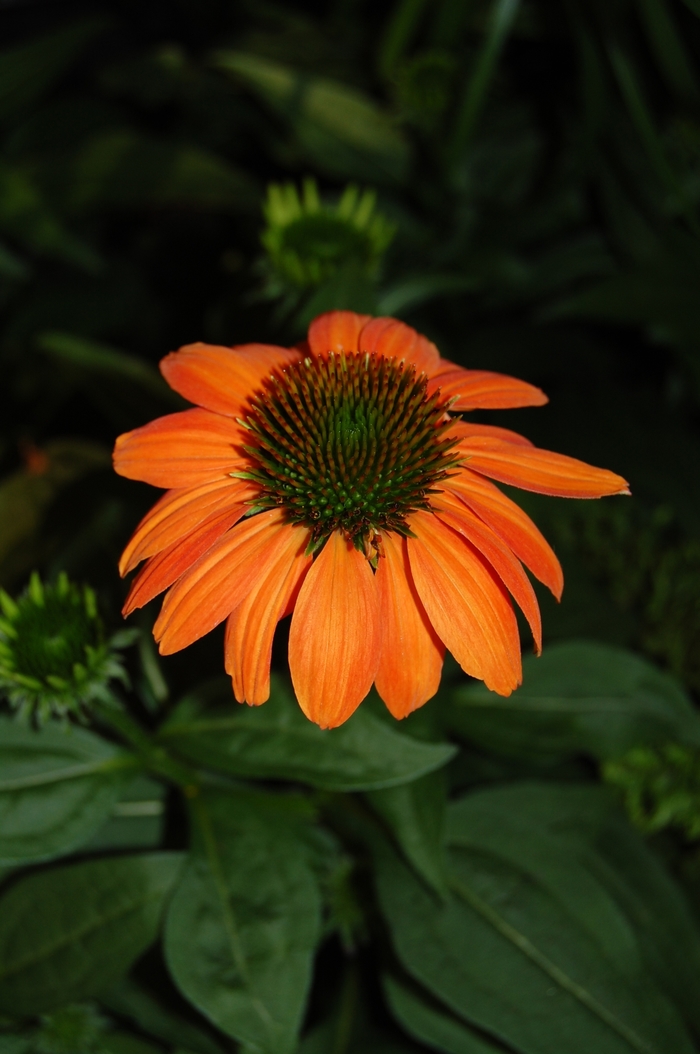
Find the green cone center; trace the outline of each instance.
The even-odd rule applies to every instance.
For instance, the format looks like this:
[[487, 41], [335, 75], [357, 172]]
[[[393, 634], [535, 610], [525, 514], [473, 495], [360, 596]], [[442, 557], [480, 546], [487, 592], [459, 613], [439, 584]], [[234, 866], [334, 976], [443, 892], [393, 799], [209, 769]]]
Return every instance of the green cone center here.
[[274, 375], [262, 392], [255, 396], [244, 422], [251, 434], [251, 445], [246, 448], [255, 463], [248, 475], [261, 485], [262, 493], [255, 503], [257, 508], [284, 507], [291, 521], [309, 526], [314, 543], [320, 544], [337, 529], [368, 555], [377, 532], [384, 529], [407, 533], [406, 517], [414, 510], [429, 508], [431, 490], [459, 460], [451, 453], [456, 441], [444, 437], [450, 423], [446, 416], [447, 405], [437, 393], [428, 396], [426, 376], [417, 374], [413, 366], [374, 354], [331, 354], [326, 358], [307, 358]]
[[85, 611], [81, 597], [70, 595], [62, 597], [52, 590], [47, 588], [43, 606], [34, 605], [27, 597], [21, 601], [19, 614], [13, 626], [18, 636], [12, 643], [16, 671], [25, 675], [42, 680], [48, 675], [57, 676], [68, 680], [72, 679], [74, 663], [85, 663], [85, 644], [95, 646], [99, 643], [96, 623]]

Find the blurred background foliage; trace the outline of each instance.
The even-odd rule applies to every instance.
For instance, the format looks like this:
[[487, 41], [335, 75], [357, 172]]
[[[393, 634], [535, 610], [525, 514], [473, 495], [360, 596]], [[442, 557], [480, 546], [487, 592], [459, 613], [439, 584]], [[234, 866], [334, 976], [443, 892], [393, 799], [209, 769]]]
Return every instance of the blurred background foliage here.
[[[498, 413], [497, 421], [548, 447], [612, 468], [630, 480], [634, 499], [575, 504], [517, 494], [560, 553], [567, 583], [561, 607], [542, 595], [546, 651], [513, 701], [503, 701], [449, 674], [439, 700], [398, 730], [409, 745], [381, 740], [388, 733], [371, 700], [356, 733], [360, 777], [313, 776], [313, 757], [294, 762], [272, 702], [255, 716], [274, 756], [248, 762], [190, 727], [203, 707], [223, 705], [228, 690], [200, 687], [222, 664], [218, 634], [161, 663], [150, 641], [151, 609], [140, 616], [141, 637], [125, 657], [133, 686], [129, 706], [147, 727], [169, 714], [163, 735], [187, 762], [243, 779], [310, 785], [316, 798], [266, 809], [247, 798], [251, 826], [237, 828], [215, 793], [192, 827], [229, 847], [256, 843], [257, 867], [274, 860], [279, 831], [297, 824], [285, 887], [306, 906], [288, 946], [322, 950], [309, 1005], [291, 991], [286, 1036], [263, 1040], [208, 1000], [183, 953], [183, 885], [175, 893], [165, 952], [150, 950], [157, 923], [147, 912], [103, 979], [109, 995], [73, 980], [47, 996], [30, 970], [24, 1003], [13, 981], [0, 1001], [1, 1054], [233, 1049], [285, 1054], [304, 1020], [303, 1054], [435, 1050], [464, 1054], [697, 1050], [700, 1027], [689, 978], [700, 954], [690, 915], [699, 906], [700, 738], [694, 724], [700, 669], [700, 0], [196, 0], [3, 0], [0, 15], [0, 586], [16, 596], [36, 568], [51, 582], [64, 572], [97, 592], [106, 641], [120, 626], [119, 552], [153, 496], [149, 488], [117, 478], [108, 466], [114, 435], [183, 405], [161, 380], [156, 364], [165, 353], [187, 343], [296, 342], [313, 315], [334, 307], [399, 316], [434, 339], [445, 356], [467, 366], [508, 372], [541, 386], [552, 399], [547, 408]], [[0, 853], [0, 866], [32, 865], [0, 900], [0, 946], [12, 939], [7, 914], [36, 901], [52, 874], [77, 899], [99, 879], [69, 869], [100, 866], [102, 852], [119, 853], [125, 885], [155, 904], [174, 883], [175, 856], [187, 846], [187, 775], [170, 769], [130, 730], [137, 762], [118, 760], [106, 717], [99, 736], [75, 730], [68, 765], [114, 772], [98, 793], [89, 783], [65, 807], [65, 837], [45, 832], [33, 849]], [[605, 1036], [563, 1015], [564, 1033], [535, 1034], [525, 966], [511, 963], [523, 1013], [475, 996], [480, 969], [458, 958], [467, 946], [507, 968], [476, 930], [491, 918], [485, 888], [507, 901], [518, 867], [569, 903], [571, 918], [604, 943], [606, 910], [652, 966], [621, 1000], [630, 1027], [604, 1007]], [[0, 802], [46, 770], [3, 718]], [[521, 911], [534, 922], [527, 970], [538, 966], [537, 926], [566, 929], [553, 902], [542, 908], [533, 891]], [[461, 944], [452, 947], [428, 890], [455, 897], [469, 885], [453, 922]], [[578, 901], [565, 862], [573, 843], [598, 900]], [[378, 789], [374, 742], [394, 760], [401, 793]], [[650, 842], [604, 810], [601, 774]], [[520, 814], [542, 842], [531, 861], [507, 817]], [[400, 752], [449, 741], [461, 748], [432, 763]], [[77, 851], [89, 855], [55, 868], [38, 863]], [[494, 865], [489, 832], [492, 823], [505, 832]], [[686, 1025], [674, 1023], [664, 972]], [[403, 864], [372, 826], [394, 834]], [[94, 947], [95, 963], [116, 938], [111, 930]], [[450, 977], [439, 978], [439, 957], [456, 956]], [[442, 862], [449, 842], [452, 864], [449, 894]], [[170, 684], [185, 698], [171, 715]], [[322, 901], [325, 930], [312, 936]]]

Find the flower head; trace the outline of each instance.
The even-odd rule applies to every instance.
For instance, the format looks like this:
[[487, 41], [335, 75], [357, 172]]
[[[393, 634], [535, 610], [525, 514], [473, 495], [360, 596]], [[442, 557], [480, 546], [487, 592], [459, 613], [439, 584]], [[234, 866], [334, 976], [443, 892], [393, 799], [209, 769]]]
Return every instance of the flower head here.
[[294, 184], [270, 185], [264, 211], [267, 224], [261, 239], [277, 279], [298, 289], [312, 288], [333, 276], [340, 267], [352, 261], [359, 265], [370, 277], [374, 274], [385, 251], [393, 239], [395, 227], [375, 210], [376, 193], [370, 189], [360, 193], [359, 187], [348, 185], [336, 206], [324, 204], [319, 197], [317, 185], [313, 179], [306, 179], [300, 195]]
[[0, 693], [5, 695], [20, 717], [33, 717], [41, 724], [51, 716], [66, 717], [69, 713], [81, 718], [95, 699], [105, 698], [109, 681], [114, 678], [124, 680], [126, 671], [105, 641], [93, 591], [88, 587], [80, 589], [69, 581], [64, 572], [60, 574], [55, 584], [43, 584], [37, 574], [33, 572], [27, 590], [15, 601], [0, 589], [0, 604], [4, 617], [0, 618]]
[[126, 615], [168, 589], [154, 632], [164, 655], [182, 649], [226, 619], [225, 662], [237, 700], [257, 706], [268, 698], [272, 640], [278, 620], [292, 612], [289, 645], [290, 671], [299, 703], [309, 718], [325, 728], [339, 725], [349, 717], [374, 684], [393, 716], [404, 717], [432, 697], [438, 688], [445, 648], [450, 650], [465, 671], [506, 696], [521, 682], [521, 654], [511, 596], [528, 619], [538, 652], [542, 646], [539, 608], [523, 564], [559, 598], [564, 583], [558, 559], [533, 522], [491, 480], [551, 495], [591, 498], [628, 491], [625, 481], [614, 473], [535, 447], [519, 434], [459, 417], [468, 410], [542, 405], [547, 397], [531, 384], [495, 373], [466, 370], [443, 359], [430, 341], [399, 321], [336, 310], [314, 320], [304, 347], [291, 349], [255, 344], [229, 348], [194, 343], [166, 357], [160, 367], [169, 384], [197, 407], [157, 420], [117, 439], [114, 465], [120, 474], [169, 489], [142, 521], [121, 558], [122, 575], [147, 560], [134, 582], [124, 609]]

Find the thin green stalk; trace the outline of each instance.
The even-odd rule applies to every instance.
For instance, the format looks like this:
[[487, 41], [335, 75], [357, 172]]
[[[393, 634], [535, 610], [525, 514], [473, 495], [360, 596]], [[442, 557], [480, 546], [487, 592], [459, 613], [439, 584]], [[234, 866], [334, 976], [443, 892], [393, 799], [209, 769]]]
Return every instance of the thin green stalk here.
[[121, 738], [132, 746], [145, 766], [154, 774], [162, 777], [180, 787], [189, 798], [195, 795], [200, 784], [200, 777], [196, 770], [172, 758], [164, 747], [155, 742], [146, 731], [121, 708], [106, 705], [97, 707], [96, 712], [100, 720], [119, 734]]

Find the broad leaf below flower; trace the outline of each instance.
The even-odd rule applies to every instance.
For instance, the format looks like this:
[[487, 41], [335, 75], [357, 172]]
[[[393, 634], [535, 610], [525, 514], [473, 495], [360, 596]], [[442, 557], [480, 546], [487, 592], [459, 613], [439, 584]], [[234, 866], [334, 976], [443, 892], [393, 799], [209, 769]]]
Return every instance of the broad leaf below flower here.
[[173, 978], [185, 996], [225, 1033], [265, 1054], [293, 1054], [309, 987], [314, 952], [320, 933], [320, 895], [303, 837], [304, 817], [296, 816], [287, 804], [268, 795], [240, 791], [228, 793], [210, 791], [192, 802], [192, 818], [195, 831], [195, 849], [173, 898], [166, 922], [165, 956]]
[[[664, 1054], [668, 1051], [691, 1053], [694, 1049], [678, 1009], [661, 986], [613, 883], [609, 867], [604, 880], [590, 846], [609, 809], [604, 799], [586, 800], [587, 788], [574, 788], [584, 799], [568, 812], [574, 826], [566, 828], [566, 811], [555, 818], [557, 793], [550, 787], [530, 792], [527, 784], [469, 795], [450, 809], [450, 901], [440, 904], [419, 883], [392, 852], [379, 857], [379, 895], [400, 962], [412, 977], [455, 1014], [524, 1054], [591, 1054]], [[617, 874], [617, 887], [629, 888], [624, 876]], [[548, 813], [552, 827], [548, 830], [542, 821]]]
[[52, 722], [38, 730], [6, 718], [0, 720], [0, 864], [15, 865], [54, 858], [85, 844], [105, 821], [128, 779], [133, 776], [138, 764], [135, 758], [84, 729], [65, 727]]
[[163, 902], [181, 868], [182, 856], [177, 853], [153, 853], [87, 860], [26, 875], [17, 880], [0, 899], [0, 1013], [27, 1016], [52, 1010], [74, 1001], [92, 997], [114, 982], [156, 938]]
[[510, 698], [503, 698], [479, 685], [464, 686], [454, 693], [447, 726], [484, 748], [507, 756], [548, 758], [581, 753], [600, 758], [617, 757], [633, 746], [669, 740], [700, 744], [700, 720], [682, 687], [670, 676], [629, 651], [594, 642], [574, 641], [545, 648], [542, 658], [525, 658], [523, 665], [523, 684]]
[[[446, 743], [423, 743], [394, 730], [362, 707], [340, 728], [323, 731], [307, 719], [278, 679], [274, 679], [270, 701], [258, 707], [245, 707], [232, 701], [226, 706], [202, 712], [194, 696], [184, 700], [160, 731], [160, 739], [171, 749], [189, 760], [238, 777], [286, 779], [333, 791], [375, 790], [407, 783], [446, 764], [456, 754], [456, 748]], [[217, 693], [217, 701], [221, 700], [223, 693]]]

